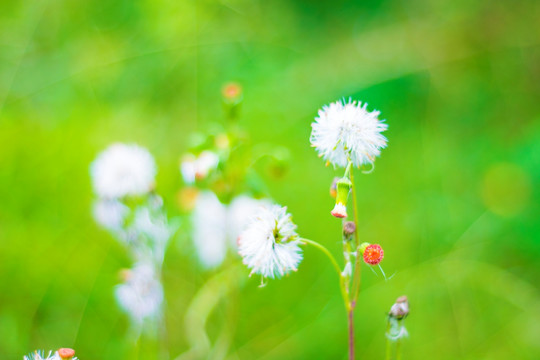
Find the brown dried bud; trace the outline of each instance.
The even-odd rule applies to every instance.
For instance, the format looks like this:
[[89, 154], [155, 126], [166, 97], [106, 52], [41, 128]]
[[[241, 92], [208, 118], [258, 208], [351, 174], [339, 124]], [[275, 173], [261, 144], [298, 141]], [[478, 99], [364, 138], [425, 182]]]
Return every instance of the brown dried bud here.
[[398, 320], [404, 319], [409, 313], [409, 305], [408, 300], [406, 296], [401, 296], [396, 299], [396, 300], [395, 304], [393, 304], [388, 315], [395, 318]]
[[356, 229], [356, 227], [355, 223], [351, 221], [348, 221], [343, 224], [343, 233], [346, 237], [350, 237], [351, 236], [355, 233]]
[[75, 352], [73, 349], [67, 348], [59, 348], [57, 352], [61, 359], [66, 360], [71, 360], [75, 354]]

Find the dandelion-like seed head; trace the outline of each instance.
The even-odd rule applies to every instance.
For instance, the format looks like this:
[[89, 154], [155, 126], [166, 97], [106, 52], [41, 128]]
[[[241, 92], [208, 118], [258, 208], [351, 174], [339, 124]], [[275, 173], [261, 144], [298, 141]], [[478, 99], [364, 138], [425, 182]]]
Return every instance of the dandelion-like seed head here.
[[246, 229], [241, 233], [238, 239], [239, 253], [243, 258], [243, 262], [252, 270], [251, 273], [255, 273], [268, 278], [280, 277], [290, 272], [296, 270], [302, 258], [302, 254], [298, 237], [295, 231], [296, 225], [291, 221], [291, 216], [287, 211], [286, 207], [281, 207], [276, 205], [266, 208], [260, 208], [254, 215]]
[[363, 257], [365, 262], [370, 265], [377, 265], [382, 261], [384, 256], [384, 252], [381, 246], [377, 244], [371, 244], [366, 246], [363, 252]]
[[377, 118], [381, 113], [377, 111], [368, 112], [366, 103], [351, 101], [347, 102], [338, 101], [325, 106], [318, 112], [318, 116], [312, 124], [311, 143], [321, 157], [336, 166], [346, 167], [350, 160], [354, 166], [360, 166], [364, 164], [373, 164], [381, 149], [386, 147], [388, 139], [382, 134], [389, 126]]
[[156, 172], [156, 167], [155, 162], [151, 154], [144, 148], [134, 144], [125, 144], [117, 143], [110, 146], [98, 155], [91, 165], [90, 170], [94, 191], [99, 197], [111, 199], [121, 198], [127, 196], [138, 196], [143, 195], [149, 192], [153, 189]]

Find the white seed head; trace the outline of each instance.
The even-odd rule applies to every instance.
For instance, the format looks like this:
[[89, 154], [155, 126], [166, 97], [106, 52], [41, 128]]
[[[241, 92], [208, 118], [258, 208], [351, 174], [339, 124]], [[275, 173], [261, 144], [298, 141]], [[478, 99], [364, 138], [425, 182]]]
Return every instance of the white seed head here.
[[356, 166], [373, 163], [376, 157], [380, 155], [380, 149], [385, 148], [388, 140], [381, 133], [389, 127], [378, 118], [380, 111], [368, 112], [366, 103], [352, 101], [346, 102], [338, 101], [325, 106], [318, 112], [318, 116], [312, 124], [311, 143], [316, 149], [320, 156], [335, 166], [347, 167], [349, 160]]
[[269, 208], [260, 208], [254, 215], [246, 229], [242, 232], [238, 239], [239, 253], [243, 258], [243, 262], [252, 270], [251, 273], [255, 273], [269, 278], [280, 277], [290, 272], [296, 270], [302, 258], [302, 253], [298, 236], [295, 231], [296, 226], [291, 219], [291, 215], [287, 213], [286, 208], [274, 205]]
[[136, 196], [143, 195], [151, 191], [153, 187], [156, 173], [156, 166], [153, 157], [146, 149], [134, 144], [125, 144], [117, 143], [110, 146], [98, 155], [91, 165], [90, 170], [94, 191], [99, 197], [111, 199], [120, 198], [127, 196]]

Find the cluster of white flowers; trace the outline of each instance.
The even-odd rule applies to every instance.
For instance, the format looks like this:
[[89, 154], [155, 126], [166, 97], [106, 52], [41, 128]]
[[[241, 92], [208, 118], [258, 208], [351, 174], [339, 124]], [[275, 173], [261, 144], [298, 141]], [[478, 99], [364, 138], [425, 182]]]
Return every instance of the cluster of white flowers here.
[[268, 208], [261, 208], [254, 214], [245, 230], [239, 236], [238, 241], [239, 253], [243, 258], [243, 262], [255, 273], [268, 278], [280, 277], [291, 271], [296, 271], [302, 259], [302, 252], [298, 236], [295, 231], [296, 225], [291, 221], [291, 216], [287, 211], [286, 207], [281, 207], [276, 204]]
[[209, 150], [205, 150], [198, 155], [200, 156], [196, 156], [192, 154], [186, 154], [182, 159], [180, 166], [180, 171], [184, 180], [188, 184], [193, 184], [197, 180], [201, 179], [206, 178], [211, 171], [217, 168], [219, 162], [219, 158], [217, 154]]
[[147, 150], [137, 145], [113, 144], [97, 156], [96, 160], [91, 164], [90, 169], [94, 190], [98, 198], [94, 203], [93, 214], [97, 223], [128, 247], [135, 264], [133, 268], [125, 272], [127, 275], [124, 283], [116, 288], [116, 297], [119, 304], [130, 316], [134, 322], [139, 324], [145, 319], [158, 319], [163, 301], [163, 292], [160, 280], [160, 273], [167, 244], [176, 230], [175, 226], [170, 225], [164, 210], [162, 198], [153, 192], [155, 183], [156, 167], [153, 157]]
[[236, 245], [237, 239], [241, 231], [248, 221], [250, 214], [253, 214], [258, 208], [271, 205], [268, 200], [260, 200], [254, 199], [246, 195], [242, 195], [235, 197], [229, 206], [222, 204], [214, 193], [207, 191], [203, 191], [198, 195], [192, 216], [193, 234], [193, 240], [200, 262], [207, 268], [215, 268], [222, 264], [229, 248], [236, 250]]
[[316, 149], [320, 156], [335, 166], [346, 167], [350, 160], [354, 166], [360, 166], [364, 164], [371, 164], [375, 161], [375, 157], [380, 155], [380, 149], [385, 148], [387, 143], [386, 137], [381, 133], [389, 127], [378, 118], [380, 111], [368, 112], [366, 103], [362, 106], [361, 102], [352, 101], [346, 102], [338, 101], [325, 106], [318, 112], [318, 116], [312, 124], [311, 143]]

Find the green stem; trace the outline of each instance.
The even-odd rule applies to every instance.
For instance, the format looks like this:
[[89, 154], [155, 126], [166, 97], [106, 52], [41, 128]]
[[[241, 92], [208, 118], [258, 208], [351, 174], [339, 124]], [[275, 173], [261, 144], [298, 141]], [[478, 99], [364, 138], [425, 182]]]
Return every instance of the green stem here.
[[[386, 355], [385, 359], [387, 360], [391, 360], [392, 348], [392, 344], [391, 340], [387, 337], [386, 338]], [[390, 329], [390, 322], [388, 322], [386, 333], [388, 333]]]
[[[359, 243], [359, 239], [358, 230], [359, 226], [358, 217], [358, 206], [357, 201], [356, 190], [353, 171], [351, 169], [350, 174], [350, 179], [352, 183], [351, 195], [353, 199], [353, 210], [355, 226], [355, 231], [354, 235], [356, 248], [356, 258], [353, 277], [352, 295], [353, 303], [356, 304], [358, 296], [360, 290], [361, 278], [361, 262], [362, 254], [358, 251]], [[348, 165], [353, 165], [350, 161]]]
[[349, 173], [351, 172], [352, 166], [352, 162], [349, 161], [345, 171], [344, 177], [349, 177]]

